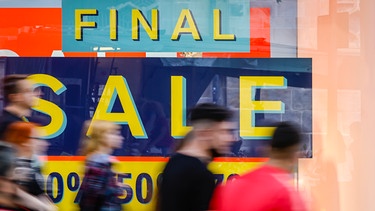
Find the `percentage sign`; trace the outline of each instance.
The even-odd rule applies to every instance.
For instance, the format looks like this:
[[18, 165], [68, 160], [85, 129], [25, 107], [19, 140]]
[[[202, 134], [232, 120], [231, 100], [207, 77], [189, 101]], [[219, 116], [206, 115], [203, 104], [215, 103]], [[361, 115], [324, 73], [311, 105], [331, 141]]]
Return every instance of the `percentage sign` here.
[[72, 172], [68, 175], [67, 180], [67, 185], [69, 190], [74, 192], [78, 190], [80, 186], [80, 178], [78, 174], [74, 172]]

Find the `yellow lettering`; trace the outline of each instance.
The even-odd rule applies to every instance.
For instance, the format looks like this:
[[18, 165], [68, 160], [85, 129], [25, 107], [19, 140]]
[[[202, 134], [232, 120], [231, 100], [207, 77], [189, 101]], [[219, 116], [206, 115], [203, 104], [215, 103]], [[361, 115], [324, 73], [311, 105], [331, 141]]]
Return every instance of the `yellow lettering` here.
[[[126, 80], [124, 77], [116, 75], [117, 76], [109, 76], [101, 97], [92, 119], [95, 120], [105, 120], [114, 122], [120, 124], [125, 124], [129, 125], [130, 130], [133, 136], [139, 138], [148, 138], [145, 130], [132, 96]], [[111, 112], [116, 96], [118, 98], [122, 106], [124, 112], [116, 112], [118, 113]], [[87, 133], [89, 135], [91, 132], [91, 126], [90, 126]]]
[[82, 21], [82, 17], [85, 15], [97, 15], [98, 13], [99, 12], [95, 9], [76, 9], [75, 12], [75, 39], [78, 40], [82, 40], [83, 35], [82, 34], [82, 28], [84, 27], [95, 28], [96, 26], [96, 22], [86, 22]]
[[[196, 25], [193, 17], [190, 10], [188, 9], [183, 9], [181, 12], [177, 22], [175, 28], [171, 37], [172, 38], [170, 39], [175, 41], [179, 39], [181, 33], [189, 33], [193, 35], [194, 40], [201, 40], [201, 37]], [[185, 24], [186, 21], [189, 25], [189, 27], [187, 28], [183, 28]]]
[[117, 40], [117, 10], [115, 9], [110, 9], [110, 39], [114, 41]]
[[221, 25], [222, 27], [221, 20], [221, 11], [218, 9], [214, 9], [214, 22], [213, 26], [214, 36], [214, 40], [235, 40], [235, 35], [233, 34], [221, 34]]
[[141, 23], [141, 24], [150, 38], [150, 39], [154, 40], [158, 40], [159, 39], [158, 18], [158, 10], [156, 9], [152, 9], [151, 14], [151, 27], [150, 25], [145, 18], [140, 10], [136, 9], [132, 9], [132, 39], [135, 40], [139, 40], [139, 23]]
[[[38, 103], [32, 109], [50, 116], [52, 121], [47, 125], [40, 128], [44, 131], [43, 138], [50, 139], [56, 137], [62, 133], [66, 129], [67, 120], [65, 112], [59, 107], [57, 105], [43, 99], [38, 99]], [[35, 74], [28, 77], [32, 83], [34, 87], [38, 87], [43, 86], [50, 87], [58, 96], [67, 89], [59, 80], [52, 76], [44, 74]]]
[[171, 79], [171, 135], [176, 138], [180, 138], [185, 136], [191, 129], [191, 127], [190, 126], [186, 126], [186, 91], [185, 78], [182, 76], [172, 76]]
[[240, 136], [244, 138], [251, 138], [256, 139], [269, 138], [274, 128], [272, 127], [256, 127], [254, 119], [255, 113], [284, 113], [284, 103], [280, 101], [254, 101], [256, 87], [257, 89], [262, 87], [267, 88], [286, 88], [286, 79], [281, 76], [266, 77], [268, 76], [241, 76], [240, 81]]

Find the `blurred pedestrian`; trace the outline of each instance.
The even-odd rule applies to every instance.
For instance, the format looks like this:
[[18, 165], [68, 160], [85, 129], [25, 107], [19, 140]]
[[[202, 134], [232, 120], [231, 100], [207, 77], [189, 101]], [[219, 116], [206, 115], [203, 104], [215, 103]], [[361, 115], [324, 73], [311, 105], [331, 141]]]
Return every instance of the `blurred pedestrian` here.
[[161, 211], [200, 211], [208, 209], [209, 203], [215, 187], [215, 180], [214, 175], [206, 168], [215, 156], [230, 153], [231, 147], [235, 139], [233, 133], [235, 125], [232, 121], [232, 112], [227, 108], [217, 105], [209, 103], [196, 105], [190, 112], [190, 122], [193, 128], [189, 133], [189, 137], [183, 140], [176, 153], [169, 160], [163, 172], [158, 198], [157, 209]]
[[15, 162], [13, 179], [19, 186], [23, 190], [39, 199], [44, 203], [52, 207], [54, 206], [51, 200], [45, 192], [44, 187], [44, 178], [41, 171], [41, 165], [35, 162], [39, 159], [36, 156], [37, 151], [38, 151], [41, 144], [38, 142], [47, 142], [39, 139], [38, 128], [36, 124], [28, 122], [12, 122], [7, 128], [4, 135], [4, 140], [9, 143], [13, 145], [16, 151], [16, 157]]
[[0, 141], [0, 210], [16, 210], [18, 209], [18, 205], [15, 200], [16, 196], [17, 189], [17, 185], [14, 184], [12, 180], [13, 172], [13, 168], [15, 160], [15, 150], [8, 144], [4, 142]]
[[120, 126], [108, 121], [95, 120], [93, 121], [85, 121], [83, 132], [85, 135], [91, 123], [91, 133], [89, 136], [83, 135], [83, 139], [81, 141], [81, 146], [80, 153], [86, 157], [85, 164], [85, 171], [83, 181], [80, 190], [81, 197], [79, 203], [80, 211], [118, 211], [123, 209], [119, 198], [117, 197], [123, 195], [123, 186], [116, 180], [114, 171], [112, 169], [112, 164], [116, 161], [111, 155], [115, 149], [121, 148], [123, 142], [123, 138], [120, 133]]
[[297, 164], [301, 140], [299, 131], [293, 124], [286, 122], [280, 122], [277, 126], [273, 134], [270, 144], [270, 159], [263, 165], [259, 168], [239, 177], [216, 189], [211, 205], [212, 210], [223, 211], [273, 211], [277, 210], [284, 211], [305, 211], [306, 208], [302, 199], [298, 192], [293, 185], [293, 179], [292, 174]]
[[5, 76], [2, 81], [2, 93], [4, 97], [5, 105], [2, 115], [0, 118], [0, 138], [2, 138], [6, 129], [8, 125], [14, 122], [19, 121], [29, 122], [32, 110], [32, 106], [35, 106], [37, 102], [37, 98], [40, 94], [39, 90], [34, 90], [30, 81], [27, 77], [27, 75], [15, 74]]

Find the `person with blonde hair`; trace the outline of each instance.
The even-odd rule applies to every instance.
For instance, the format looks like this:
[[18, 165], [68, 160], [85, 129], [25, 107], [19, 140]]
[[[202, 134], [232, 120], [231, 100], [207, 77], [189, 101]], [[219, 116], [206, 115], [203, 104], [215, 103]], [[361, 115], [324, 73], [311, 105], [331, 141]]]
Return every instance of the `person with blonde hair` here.
[[[122, 186], [116, 181], [115, 174], [112, 169], [112, 165], [114, 161], [113, 157], [111, 155], [114, 150], [122, 147], [123, 139], [120, 133], [120, 126], [108, 121], [96, 120], [92, 121], [86, 121], [82, 133], [80, 154], [86, 156], [85, 163], [85, 169], [84, 178], [80, 189], [81, 195], [79, 206], [81, 211], [95, 211], [93, 210], [104, 211], [108, 210], [115, 211], [123, 210], [118, 196], [121, 196], [123, 192]], [[86, 135], [89, 127], [91, 126], [90, 134]]]

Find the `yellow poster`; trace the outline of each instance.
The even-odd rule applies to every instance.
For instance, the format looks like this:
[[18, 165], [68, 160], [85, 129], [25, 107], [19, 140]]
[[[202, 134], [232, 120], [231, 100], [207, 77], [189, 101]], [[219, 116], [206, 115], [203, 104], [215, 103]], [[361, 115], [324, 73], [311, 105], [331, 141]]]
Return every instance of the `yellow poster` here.
[[[153, 210], [156, 202], [158, 186], [158, 180], [168, 159], [169, 158], [151, 157], [118, 157], [119, 162], [115, 163], [113, 167], [117, 174], [118, 181], [123, 183], [125, 188], [124, 194], [119, 198], [122, 200], [124, 209], [136, 211], [146, 211]], [[70, 211], [79, 210], [77, 203], [79, 194], [79, 188], [82, 181], [82, 177], [84, 170], [84, 157], [68, 157], [58, 156], [49, 158], [44, 167], [44, 173], [46, 177], [46, 188], [47, 192], [61, 211]], [[262, 158], [224, 158], [216, 160], [209, 165], [209, 169], [214, 173], [216, 180], [218, 184], [225, 182], [229, 179], [234, 178], [238, 175], [248, 171], [259, 165], [266, 160]]]

